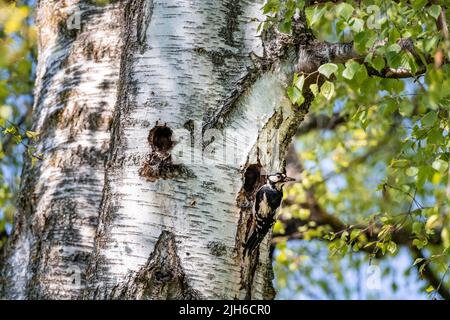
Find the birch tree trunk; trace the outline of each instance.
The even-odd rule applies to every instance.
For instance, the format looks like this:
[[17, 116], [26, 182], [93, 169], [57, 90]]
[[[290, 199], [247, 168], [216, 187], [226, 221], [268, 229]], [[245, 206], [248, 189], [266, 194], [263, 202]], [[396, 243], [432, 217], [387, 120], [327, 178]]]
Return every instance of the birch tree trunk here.
[[[324, 47], [319, 57], [302, 17], [298, 19], [293, 38], [270, 32], [261, 37], [256, 34], [262, 1], [238, 0], [143, 0], [113, 1], [103, 7], [91, 1], [39, 0], [37, 10], [37, 23], [39, 30], [39, 52], [34, 111], [34, 130], [40, 133], [36, 146], [44, 159], [33, 166], [28, 160], [24, 168], [14, 230], [3, 258], [1, 296], [5, 298], [174, 299], [269, 299], [274, 297], [268, 236], [258, 252], [244, 259], [241, 251], [252, 221], [251, 209], [255, 191], [264, 181], [266, 172], [278, 172], [284, 169], [284, 154], [297, 127], [306, 113], [311, 97], [307, 94], [303, 106], [293, 107], [284, 93], [294, 71], [312, 72], [323, 59]], [[78, 17], [81, 23], [80, 29], [69, 28], [67, 23]]]

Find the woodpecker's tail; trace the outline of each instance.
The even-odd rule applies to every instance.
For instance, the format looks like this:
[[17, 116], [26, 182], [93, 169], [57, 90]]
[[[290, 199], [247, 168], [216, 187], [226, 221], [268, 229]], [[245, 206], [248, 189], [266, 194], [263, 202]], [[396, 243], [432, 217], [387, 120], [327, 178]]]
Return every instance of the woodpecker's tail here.
[[262, 239], [260, 234], [254, 231], [249, 238], [245, 244], [243, 254], [245, 258], [246, 254], [250, 255], [259, 245]]

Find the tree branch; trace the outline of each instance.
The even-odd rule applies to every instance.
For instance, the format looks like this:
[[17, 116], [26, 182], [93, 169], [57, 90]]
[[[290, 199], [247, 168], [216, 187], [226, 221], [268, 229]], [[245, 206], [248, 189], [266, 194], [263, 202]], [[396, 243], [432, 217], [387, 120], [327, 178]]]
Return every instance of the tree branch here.
[[309, 0], [311, 1], [307, 1], [307, 5], [315, 5], [329, 3], [327, 2], [335, 3], [335, 4], [343, 2], [342, 0]]
[[312, 131], [321, 129], [326, 130], [332, 130], [341, 124], [347, 122], [347, 117], [339, 114], [340, 113], [335, 113], [330, 117], [324, 114], [320, 114], [313, 116], [307, 117], [298, 128], [297, 133], [298, 135], [302, 135]]
[[[450, 47], [449, 30], [445, 15], [445, 8], [441, 6], [441, 11], [437, 19], [436, 23], [437, 29], [441, 32], [443, 36], [445, 49], [447, 52], [447, 59], [450, 60]], [[444, 54], [441, 49], [436, 52], [435, 59], [435, 67], [440, 68], [444, 62]], [[434, 4], [438, 1], [433, 1]]]
[[[315, 49], [320, 57], [323, 63], [331, 62], [334, 63], [344, 63], [349, 60], [353, 59], [363, 64], [366, 55], [362, 55], [356, 52], [353, 47], [353, 42], [345, 43], [333, 43], [321, 42], [317, 44]], [[407, 38], [398, 40], [401, 50], [410, 52], [414, 57], [419, 67], [416, 73], [411, 73], [409, 70], [401, 68], [397, 69], [386, 67], [379, 71], [376, 70], [370, 66], [366, 65], [369, 75], [375, 75], [386, 78], [404, 78], [413, 77], [424, 73], [426, 70], [414, 48], [414, 44], [412, 39]], [[375, 43], [369, 53], [375, 52], [376, 47], [386, 44], [386, 40], [374, 42]]]
[[437, 21], [437, 25], [438, 29], [442, 32], [444, 39], [448, 40], [449, 38], [449, 32], [445, 16], [445, 8], [443, 7], [441, 7], [441, 11], [438, 17]]
[[[323, 226], [329, 226], [332, 232], [337, 233], [342, 233], [343, 231], [362, 230], [361, 234], [364, 234], [368, 242], [378, 241], [378, 233], [380, 230], [380, 226], [374, 223], [350, 225], [344, 223], [334, 215], [327, 212], [316, 203], [309, 200], [307, 201], [309, 202], [300, 204], [301, 208], [310, 210], [310, 217], [306, 220], [297, 219], [297, 218], [286, 219], [281, 216], [280, 219], [283, 223], [285, 227], [285, 232], [282, 234], [273, 234], [273, 242], [277, 243], [283, 240], [300, 240], [304, 239], [304, 232], [300, 232], [299, 228], [312, 222], [316, 223], [316, 227]], [[411, 245], [412, 241], [412, 232], [410, 228], [402, 227], [394, 230], [391, 235], [392, 241], [399, 245]], [[369, 253], [373, 253], [373, 246], [367, 246], [369, 247], [359, 249]], [[437, 236], [431, 239], [430, 242], [436, 244], [440, 243], [440, 238]], [[399, 214], [398, 216], [405, 216], [405, 215], [420, 211], [420, 209], [408, 213], [407, 212]]]
[[[306, 6], [322, 5], [325, 4], [330, 3], [337, 4], [345, 2], [346, 1], [340, 0], [309, 0], [311, 1], [307, 1]], [[390, 2], [399, 3], [402, 1], [398, 0], [394, 0]], [[423, 6], [427, 7], [431, 4], [429, 3], [427, 3]], [[408, 3], [404, 3], [404, 5], [409, 5]], [[436, 3], [436, 1], [433, 1], [433, 3]]]
[[[381, 226], [376, 224], [373, 220], [366, 224], [355, 224], [349, 225], [343, 222], [335, 215], [328, 212], [320, 206], [316, 198], [312, 189], [306, 189], [306, 202], [298, 204], [302, 209], [307, 209], [311, 212], [309, 218], [305, 220], [295, 218], [287, 219], [282, 216], [280, 218], [286, 228], [284, 234], [274, 234], [272, 242], [276, 243], [282, 240], [299, 240], [304, 238], [304, 232], [300, 232], [299, 228], [313, 221], [317, 227], [322, 226], [326, 226], [330, 227], [331, 231], [335, 233], [342, 233], [344, 230], [350, 232], [355, 229], [361, 230], [361, 234], [364, 234], [368, 242], [374, 242], [379, 240], [378, 236]], [[393, 228], [390, 239], [399, 245], [405, 245], [412, 246], [412, 236], [411, 224], [405, 225], [406, 219], [402, 219], [402, 226]], [[428, 241], [433, 244], [441, 244], [440, 230], [436, 230], [433, 236]], [[398, 214], [397, 217], [405, 217], [410, 216], [422, 210], [423, 208]], [[289, 196], [284, 202], [285, 205], [296, 205]], [[360, 249], [369, 253], [373, 253], [373, 246], [369, 246], [365, 248]]]
[[[362, 232], [370, 242], [377, 240], [377, 235], [379, 231], [376, 226], [368, 224], [363, 226], [361, 225], [352, 226], [344, 223], [334, 215], [324, 211], [312, 197], [308, 196], [308, 202], [300, 205], [303, 208], [310, 209], [311, 214], [308, 220], [292, 219], [281, 219], [285, 225], [285, 234], [274, 234], [272, 241], [273, 249], [277, 243], [283, 240], [299, 240], [303, 239], [304, 233], [299, 231], [299, 227], [306, 225], [313, 220], [317, 226], [329, 226], [334, 233], [340, 233], [344, 231], [350, 232], [354, 229], [363, 230]], [[413, 255], [414, 259], [420, 258], [425, 260], [426, 259], [421, 251], [412, 245], [411, 237], [412, 231], [408, 228], [400, 228], [394, 231], [391, 236], [393, 241], [400, 245], [407, 245], [410, 249]], [[434, 272], [427, 263], [420, 274], [431, 284], [443, 299], [450, 300], [450, 291], [443, 283], [442, 279]], [[360, 250], [373, 255], [373, 246], [363, 247]], [[436, 236], [430, 241], [437, 244], [440, 240], [440, 236]], [[419, 269], [421, 264], [415, 265]], [[414, 212], [403, 213], [410, 214]]]

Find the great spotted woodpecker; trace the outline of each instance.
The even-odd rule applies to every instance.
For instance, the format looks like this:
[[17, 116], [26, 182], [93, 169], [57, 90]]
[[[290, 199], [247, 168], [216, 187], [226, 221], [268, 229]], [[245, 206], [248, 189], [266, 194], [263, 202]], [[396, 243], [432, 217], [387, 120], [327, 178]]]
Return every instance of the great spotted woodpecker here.
[[244, 246], [244, 257], [247, 253], [251, 254], [259, 245], [275, 222], [277, 217], [276, 218], [277, 211], [281, 203], [283, 195], [283, 187], [286, 182], [295, 181], [295, 179], [288, 177], [282, 173], [277, 173], [268, 176], [267, 183], [258, 190], [256, 194], [254, 208], [254, 223], [249, 237]]

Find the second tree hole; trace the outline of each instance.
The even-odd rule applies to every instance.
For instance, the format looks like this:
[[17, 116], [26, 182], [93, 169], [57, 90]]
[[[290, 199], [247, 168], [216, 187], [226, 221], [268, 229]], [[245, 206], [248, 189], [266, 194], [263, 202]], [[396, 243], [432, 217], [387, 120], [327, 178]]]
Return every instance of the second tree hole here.
[[244, 190], [248, 193], [252, 193], [258, 187], [260, 183], [261, 173], [261, 166], [257, 164], [253, 164], [249, 166], [248, 166], [245, 172], [244, 176], [245, 180], [244, 181]]

